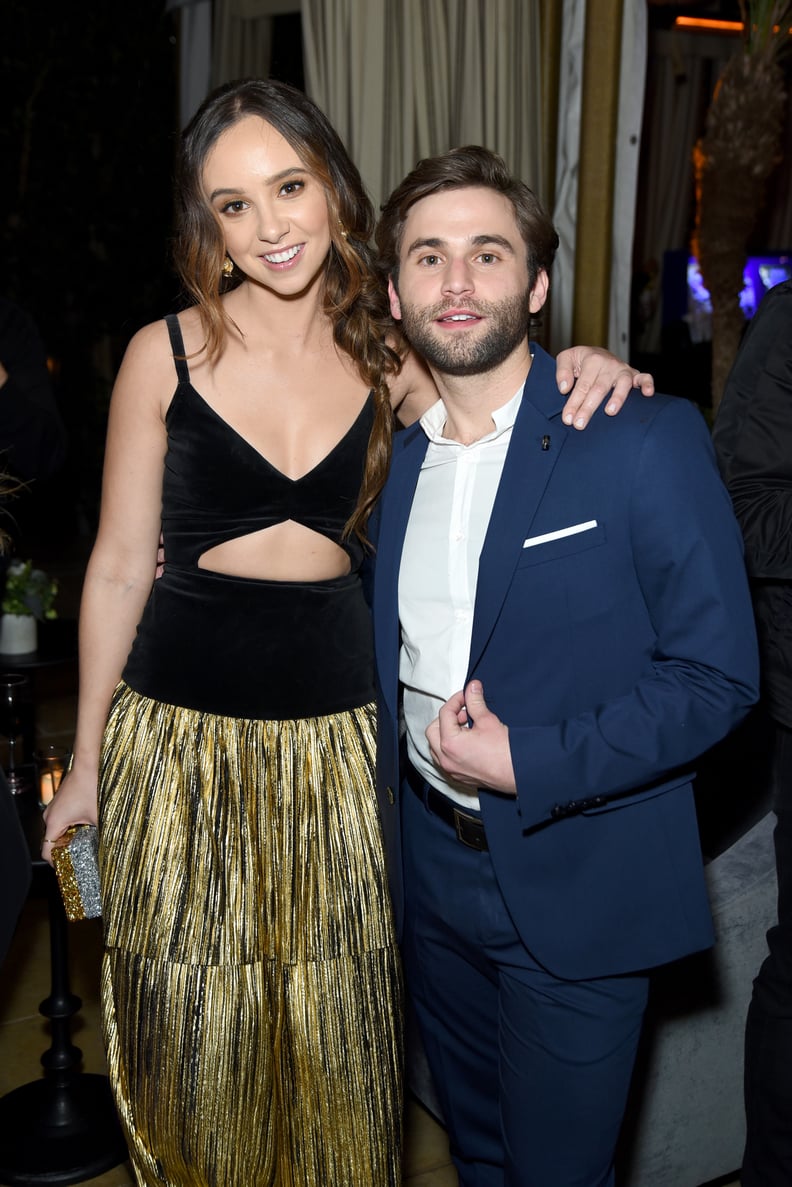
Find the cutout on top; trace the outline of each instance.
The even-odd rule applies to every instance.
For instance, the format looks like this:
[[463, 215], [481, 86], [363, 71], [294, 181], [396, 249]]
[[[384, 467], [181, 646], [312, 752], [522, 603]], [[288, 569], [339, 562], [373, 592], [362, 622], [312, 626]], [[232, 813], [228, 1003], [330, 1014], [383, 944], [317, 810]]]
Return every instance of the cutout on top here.
[[285, 520], [262, 529], [227, 540], [207, 550], [199, 556], [198, 565], [200, 569], [234, 577], [259, 580], [284, 581], [320, 581], [348, 575], [351, 570], [351, 559], [344, 549], [328, 537], [317, 531], [293, 520]]

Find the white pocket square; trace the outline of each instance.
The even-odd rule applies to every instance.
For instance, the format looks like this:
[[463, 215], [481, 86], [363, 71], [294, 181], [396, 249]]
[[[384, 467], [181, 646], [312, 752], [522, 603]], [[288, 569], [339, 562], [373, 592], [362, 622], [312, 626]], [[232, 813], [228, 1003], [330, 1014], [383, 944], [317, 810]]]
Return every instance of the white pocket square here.
[[577, 524], [555, 531], [529, 538], [524, 541], [523, 548], [527, 548], [537, 546], [545, 543], [591, 530], [597, 527], [597, 520], [592, 520]]

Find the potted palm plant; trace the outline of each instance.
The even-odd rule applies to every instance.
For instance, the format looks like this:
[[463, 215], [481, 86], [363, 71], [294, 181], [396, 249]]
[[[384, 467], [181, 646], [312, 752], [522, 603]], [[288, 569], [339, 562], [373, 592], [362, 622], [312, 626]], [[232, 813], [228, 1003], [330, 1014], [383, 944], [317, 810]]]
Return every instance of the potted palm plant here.
[[20, 654], [35, 651], [37, 647], [37, 622], [57, 617], [54, 603], [58, 588], [57, 582], [40, 569], [34, 568], [31, 560], [11, 562], [7, 571], [5, 589], [1, 604], [2, 614], [0, 621], [0, 654]]

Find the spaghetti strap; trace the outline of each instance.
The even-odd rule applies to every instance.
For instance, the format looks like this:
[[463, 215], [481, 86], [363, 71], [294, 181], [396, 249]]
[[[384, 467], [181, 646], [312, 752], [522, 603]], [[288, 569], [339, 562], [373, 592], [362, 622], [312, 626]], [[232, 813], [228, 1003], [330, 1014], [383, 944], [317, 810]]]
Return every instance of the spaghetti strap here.
[[176, 314], [165, 315], [165, 321], [167, 326], [178, 379], [180, 383], [190, 383], [189, 368], [185, 357], [185, 351], [179, 322]]

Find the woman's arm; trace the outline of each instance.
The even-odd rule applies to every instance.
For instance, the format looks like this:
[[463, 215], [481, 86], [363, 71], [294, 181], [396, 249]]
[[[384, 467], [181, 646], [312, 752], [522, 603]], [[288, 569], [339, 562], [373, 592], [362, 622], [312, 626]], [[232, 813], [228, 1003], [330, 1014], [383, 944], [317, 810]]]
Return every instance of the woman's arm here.
[[[80, 686], [72, 768], [45, 815], [47, 839], [54, 841], [73, 823], [96, 823], [98, 770], [101, 741], [112, 694], [119, 680], [153, 581], [153, 563], [160, 531], [163, 464], [166, 447], [165, 414], [174, 386], [173, 365], [163, 322], [144, 328], [131, 342], [118, 375], [111, 402], [105, 456], [101, 512], [97, 538], [87, 568], [80, 610], [79, 641]], [[43, 846], [44, 859], [51, 860], [51, 843]]]

